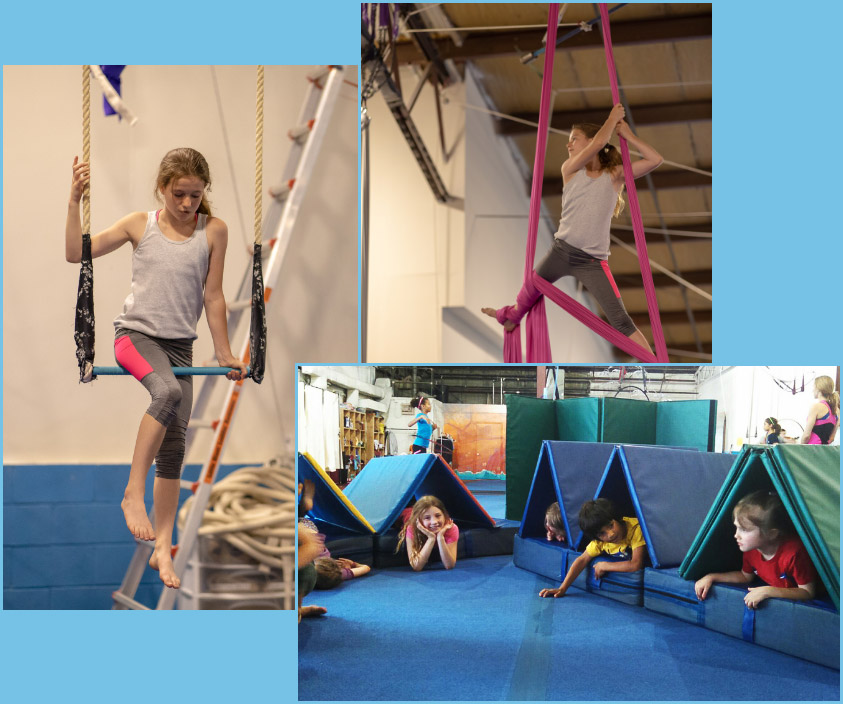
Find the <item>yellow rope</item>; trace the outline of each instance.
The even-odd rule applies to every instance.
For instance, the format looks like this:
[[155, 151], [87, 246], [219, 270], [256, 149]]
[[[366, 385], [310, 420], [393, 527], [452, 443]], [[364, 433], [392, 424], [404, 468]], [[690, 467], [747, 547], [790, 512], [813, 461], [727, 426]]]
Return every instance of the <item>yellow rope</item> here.
[[257, 69], [256, 133], [256, 162], [255, 185], [255, 217], [254, 228], [256, 245], [261, 244], [262, 215], [262, 162], [263, 140], [263, 109], [264, 87], [264, 66], [260, 65]]
[[[90, 172], [90, 66], [84, 64], [82, 78], [82, 106], [83, 128], [83, 150], [82, 161], [88, 163]], [[83, 233], [90, 233], [90, 182], [84, 187], [82, 200], [83, 206], [83, 218], [82, 229]]]

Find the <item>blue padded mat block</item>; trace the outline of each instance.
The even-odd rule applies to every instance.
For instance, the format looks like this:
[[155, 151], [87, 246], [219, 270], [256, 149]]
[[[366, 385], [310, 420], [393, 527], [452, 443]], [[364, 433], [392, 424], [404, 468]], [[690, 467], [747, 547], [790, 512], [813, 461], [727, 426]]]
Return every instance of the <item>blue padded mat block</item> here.
[[426, 494], [431, 494], [439, 498], [445, 505], [451, 518], [462, 528], [494, 526], [494, 521], [448, 465], [437, 455], [426, 453], [415, 455], [404, 455], [373, 458], [345, 489], [344, 494], [379, 534], [389, 532], [413, 497], [417, 499]]
[[[574, 581], [572, 585], [586, 591], [618, 601], [626, 604], [639, 606], [643, 604], [643, 582], [644, 570], [627, 573], [609, 572], [598, 582], [594, 577], [593, 567], [598, 562], [608, 560], [601, 556], [594, 558], [588, 567]], [[573, 563], [582, 553], [571, 549], [566, 549], [566, 573]]]
[[746, 610], [743, 599], [747, 590], [735, 585], [715, 584], [704, 602], [699, 602], [694, 592], [694, 581], [681, 579], [677, 569], [658, 569], [646, 568], [644, 579], [644, 606], [653, 611], [675, 617], [736, 638], [749, 639], [757, 644], [839, 670], [840, 661], [839, 640], [840, 626], [839, 615], [830, 603], [821, 601], [801, 602], [782, 599], [769, 599], [764, 601], [754, 613], [754, 634], [750, 624], [746, 638], [744, 634], [744, 617]]
[[[492, 529], [476, 528], [461, 530], [457, 546], [457, 560], [469, 558], [511, 554], [513, 550], [513, 540], [517, 531], [517, 527], [493, 528]], [[379, 568], [401, 566], [410, 566], [404, 544], [399, 551], [395, 553], [398, 542], [398, 532], [393, 530], [386, 533], [374, 535], [374, 566]], [[441, 561], [437, 549], [431, 553], [430, 563], [437, 563]]]
[[374, 541], [375, 535], [369, 535], [367, 536], [340, 536], [336, 537], [326, 536], [325, 545], [330, 552], [332, 558], [347, 558], [359, 563], [369, 565], [373, 564]]
[[554, 544], [543, 538], [523, 538], [516, 535], [514, 540], [513, 561], [516, 566], [531, 572], [544, 576], [561, 584], [566, 564], [566, 549], [558, 543]]
[[518, 529], [517, 524], [504, 527], [497, 527], [492, 529], [472, 528], [461, 532], [459, 541], [464, 543], [465, 557], [483, 557], [497, 555], [508, 555], [513, 553], [513, 541]]
[[[374, 536], [374, 556], [373, 554], [374, 567], [380, 568], [404, 566], [409, 567], [409, 563], [404, 545], [402, 545], [400, 550], [396, 553], [396, 549], [398, 542], [398, 535], [397, 531], [390, 531], [386, 533], [380, 534]], [[431, 555], [431, 561], [439, 561], [438, 550]]]

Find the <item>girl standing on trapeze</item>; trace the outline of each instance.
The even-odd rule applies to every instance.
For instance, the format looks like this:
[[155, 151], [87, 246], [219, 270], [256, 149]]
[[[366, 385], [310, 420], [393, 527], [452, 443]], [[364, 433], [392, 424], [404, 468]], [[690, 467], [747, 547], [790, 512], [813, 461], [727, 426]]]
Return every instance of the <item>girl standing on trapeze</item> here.
[[[172, 535], [179, 497], [181, 470], [185, 452], [185, 433], [192, 406], [192, 376], [174, 376], [171, 366], [192, 366], [192, 347], [203, 305], [219, 365], [235, 368], [225, 376], [238, 381], [248, 368], [232, 354], [229, 343], [222, 281], [228, 232], [225, 222], [212, 216], [205, 192], [211, 182], [207, 161], [200, 153], [188, 147], [167, 152], [159, 167], [154, 194], [165, 206], [157, 211], [131, 213], [91, 238], [92, 258], [105, 255], [130, 242], [133, 248], [131, 293], [125, 300], [122, 313], [115, 318], [115, 357], [151, 394], [151, 403], [141, 421], [133, 454], [129, 478], [121, 505], [129, 531], [138, 539], [156, 541], [149, 563], [166, 586], [178, 589], [180, 582], [174, 571], [171, 557]], [[79, 264], [82, 254], [81, 197], [90, 177], [90, 165], [75, 158], [66, 226], [66, 261]], [[155, 528], [151, 524], [144, 505], [145, 479], [154, 457], [156, 465], [154, 489]]]
[[[658, 167], [664, 160], [655, 149], [636, 136], [624, 120], [625, 110], [620, 103], [612, 108], [608, 118], [602, 126], [588, 123], [573, 125], [567, 147], [569, 156], [562, 166], [564, 188], [560, 223], [551, 249], [535, 269], [536, 274], [551, 283], [566, 275], [571, 275], [578, 279], [600, 304], [612, 326], [648, 351], [652, 351], [646, 339], [628, 315], [608, 266], [611, 218], [619, 215], [625, 204], [623, 199], [624, 177], [621, 154], [609, 141], [613, 134], [623, 137], [642, 154], [642, 158], [631, 163], [634, 177], [640, 178]], [[483, 308], [482, 312], [497, 319], [508, 331], [513, 330], [541, 295], [528, 280], [518, 294], [515, 305], [499, 309]]]

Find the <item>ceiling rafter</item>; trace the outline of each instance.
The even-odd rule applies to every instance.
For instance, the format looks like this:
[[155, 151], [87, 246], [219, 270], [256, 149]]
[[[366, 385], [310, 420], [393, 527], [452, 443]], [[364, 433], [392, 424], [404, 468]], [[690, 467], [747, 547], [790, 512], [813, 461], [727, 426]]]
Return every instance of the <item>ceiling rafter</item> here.
[[[710, 38], [712, 34], [712, 14], [699, 15], [640, 20], [612, 23], [612, 39], [614, 47]], [[456, 46], [450, 38], [433, 40], [441, 60], [451, 59], [458, 62], [495, 56], [519, 54], [540, 47], [544, 34], [543, 30], [517, 30], [490, 34], [468, 35], [461, 46]], [[579, 33], [565, 42], [564, 50], [572, 50], [603, 47], [601, 32], [593, 31]], [[395, 46], [398, 64], [426, 63], [427, 57], [411, 42], [401, 42]]]
[[[704, 100], [642, 105], [635, 105], [633, 113], [637, 127], [650, 125], [710, 121], [712, 117], [712, 101]], [[602, 124], [606, 117], [608, 106], [603, 108], [557, 111], [553, 113], [550, 124], [552, 129], [568, 131], [573, 124], [584, 123]], [[535, 134], [535, 126], [539, 120], [538, 113], [529, 112], [512, 114], [513, 119], [499, 120], [496, 125], [496, 132], [503, 136], [514, 136], [524, 134]], [[523, 124], [528, 122], [533, 124]]]
[[[683, 188], [689, 188], [712, 187], [712, 177], [680, 169], [670, 170], [661, 168], [651, 173], [655, 188], [659, 190], [667, 190]], [[559, 177], [547, 178], [543, 180], [542, 197], [555, 196], [561, 195], [563, 190], [563, 179]], [[529, 184], [527, 184], [526, 192], [529, 192]]]

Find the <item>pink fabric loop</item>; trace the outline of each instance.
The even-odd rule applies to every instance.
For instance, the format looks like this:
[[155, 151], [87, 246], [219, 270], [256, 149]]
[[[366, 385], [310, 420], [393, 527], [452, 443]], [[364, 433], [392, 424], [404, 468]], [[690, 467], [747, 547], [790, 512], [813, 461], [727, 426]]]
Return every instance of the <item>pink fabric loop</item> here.
[[516, 326], [513, 330], [504, 332], [504, 358], [507, 363], [522, 363], [522, 355], [520, 333], [520, 326]]
[[[553, 64], [558, 24], [559, 4], [549, 4], [548, 27], [542, 84], [538, 132], [533, 171], [523, 286], [517, 298], [518, 312], [522, 316], [527, 312], [527, 353], [529, 362], [539, 361], [534, 355], [541, 357], [541, 361], [551, 361], [551, 355], [544, 302], [532, 283], [538, 225], [540, 216], [541, 195], [548, 132]], [[504, 362], [517, 363], [522, 362], [520, 335], [520, 329], [516, 328], [504, 335]]]
[[[634, 235], [642, 276], [656, 352], [656, 360], [662, 362], [669, 361], [658, 309], [658, 304], [650, 267], [645, 235], [637, 195], [627, 141], [619, 136], [626, 186]], [[608, 7], [607, 3], [600, 3], [599, 7], [607, 66], [614, 104], [619, 104], [620, 98], [616, 68], [614, 63]]]
[[520, 322], [521, 316], [514, 306], [506, 306], [496, 311], [496, 320], [502, 325], [508, 321], [514, 322], [517, 324]]
[[[546, 296], [592, 330], [624, 351], [643, 362], [668, 361], [649, 264], [643, 232], [643, 222], [640, 215], [626, 142], [621, 140], [622, 151], [626, 149], [624, 164], [631, 213], [635, 230], [636, 245], [639, 255], [658, 356], [652, 354], [604, 321], [584, 306], [533, 272], [541, 197], [541, 190], [549, 122], [550, 92], [558, 22], [558, 4], [550, 4], [544, 68], [536, 151], [533, 172], [524, 283], [517, 297], [517, 311], [508, 306], [497, 311], [497, 319], [502, 325], [507, 319], [517, 323], [526, 313], [527, 317], [527, 362], [552, 362], [544, 298]], [[504, 362], [519, 364], [522, 360], [520, 326], [504, 335]], [[616, 77], [608, 28], [608, 14], [605, 4], [600, 4], [605, 43], [615, 103], [619, 102]]]
[[642, 362], [654, 362], [659, 361], [653, 354], [646, 350], [593, 313], [584, 306], [567, 295], [554, 286], [537, 275], [534, 275], [534, 284], [542, 293], [574, 317], [605, 339]]

